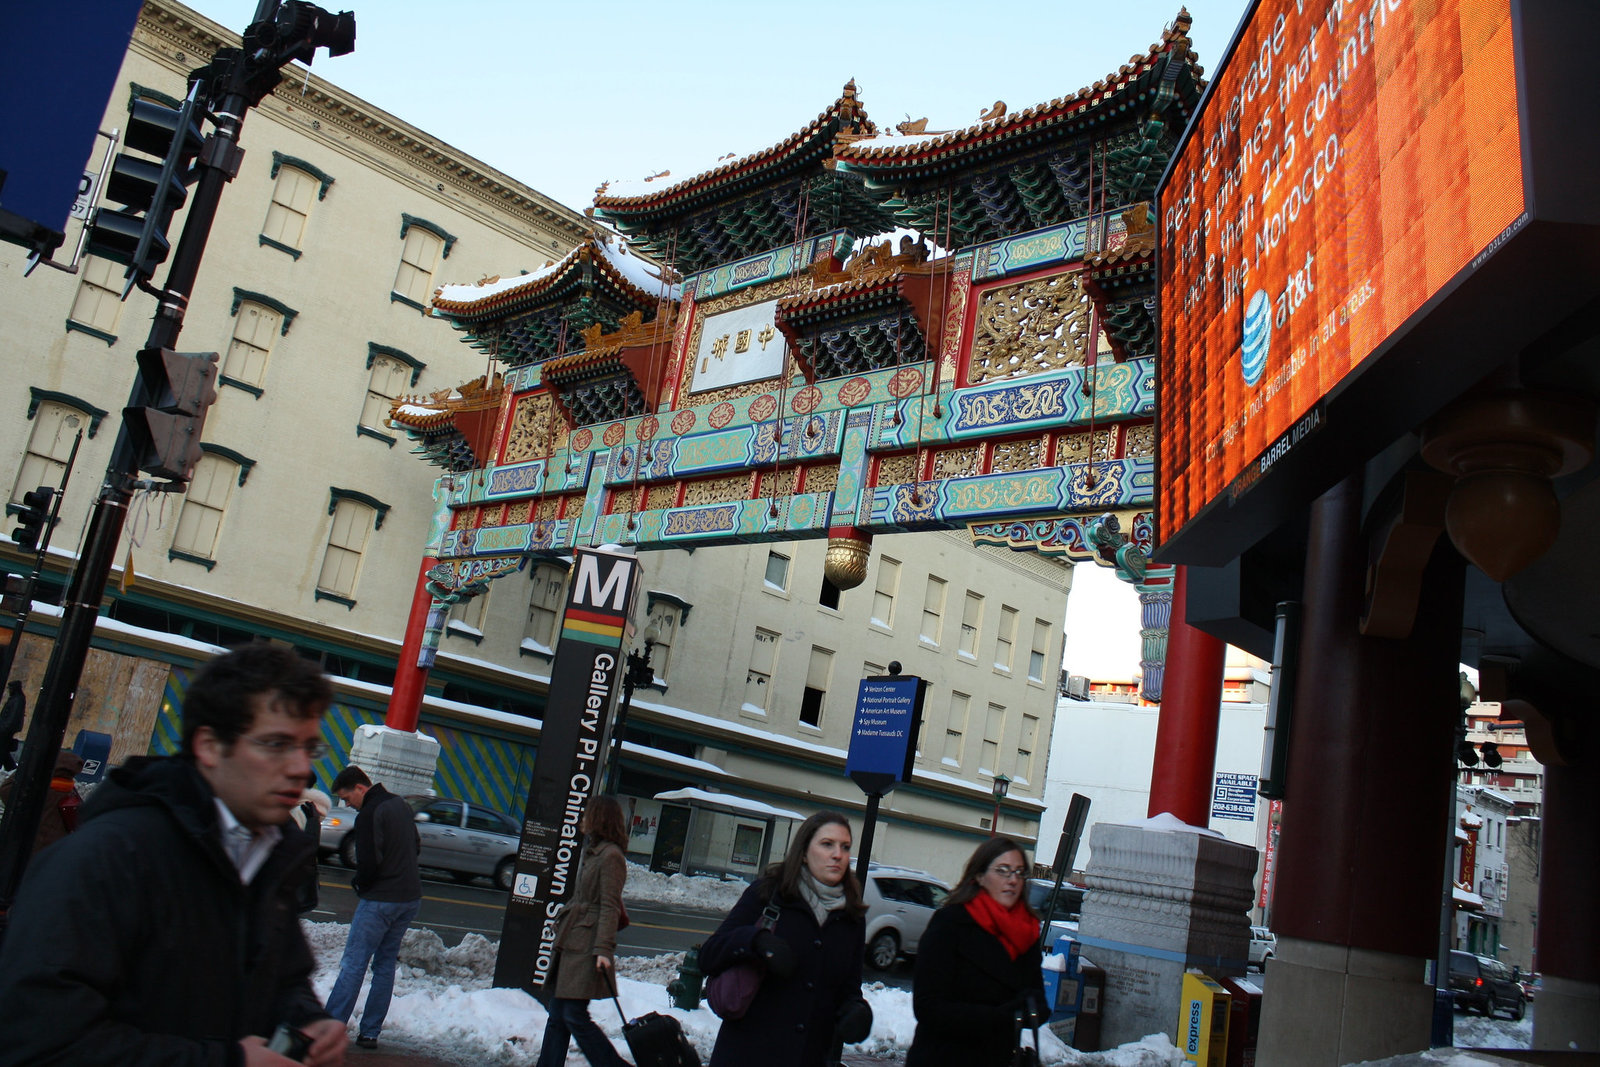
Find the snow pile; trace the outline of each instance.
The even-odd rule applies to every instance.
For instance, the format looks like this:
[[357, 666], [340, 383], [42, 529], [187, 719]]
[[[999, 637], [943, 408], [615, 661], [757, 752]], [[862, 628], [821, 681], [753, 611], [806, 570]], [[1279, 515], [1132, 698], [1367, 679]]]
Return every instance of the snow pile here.
[[[436, 931], [415, 927], [406, 933], [397, 970], [395, 994], [382, 1037], [396, 1047], [457, 1062], [525, 1067], [536, 1062], [547, 1016], [539, 1002], [521, 991], [491, 988], [497, 944], [477, 934], [468, 934], [459, 945], [447, 950]], [[624, 957], [618, 960], [620, 1001], [629, 1019], [654, 1011], [674, 1015], [705, 1060], [709, 1057], [721, 1021], [704, 1005], [691, 1012], [672, 1007], [664, 985], [676, 977], [684, 956], [681, 952], [652, 957]], [[1077, 1053], [1046, 1031], [1040, 1033], [1044, 1064], [1101, 1065], [1105, 1067], [1178, 1067], [1184, 1060], [1163, 1034], [1103, 1053]], [[862, 988], [875, 1016], [869, 1039], [851, 1049], [865, 1053], [896, 1054], [908, 1047], [916, 1030], [910, 993], [874, 982]], [[343, 923], [302, 923], [319, 965], [312, 983], [325, 1000], [336, 978], [349, 926]], [[611, 1003], [593, 1002], [590, 1013], [619, 1049], [625, 1048], [618, 1011]]]
[[630, 902], [665, 904], [682, 904], [724, 913], [731, 910], [747, 887], [747, 883], [739, 880], [726, 880], [705, 876], [667, 875], [630, 862], [628, 868], [624, 892], [625, 899]]

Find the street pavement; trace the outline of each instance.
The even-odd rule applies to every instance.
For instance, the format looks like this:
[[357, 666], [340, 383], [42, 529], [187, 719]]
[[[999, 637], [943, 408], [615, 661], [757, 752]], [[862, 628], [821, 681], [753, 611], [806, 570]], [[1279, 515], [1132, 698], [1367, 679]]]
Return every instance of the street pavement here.
[[[380, 1040], [380, 1048], [376, 1050], [361, 1049], [352, 1045], [346, 1057], [346, 1067], [476, 1067], [465, 1059], [459, 1061], [439, 1059], [435, 1057], [406, 1052], [396, 1048], [384, 1048]], [[903, 1055], [884, 1057], [846, 1054], [841, 1062], [846, 1067], [890, 1067], [904, 1063]]]

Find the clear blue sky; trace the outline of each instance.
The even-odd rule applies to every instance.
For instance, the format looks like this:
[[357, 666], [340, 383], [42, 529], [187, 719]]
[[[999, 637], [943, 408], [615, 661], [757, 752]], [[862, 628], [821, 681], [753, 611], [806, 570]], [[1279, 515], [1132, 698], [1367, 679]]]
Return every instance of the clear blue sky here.
[[[672, 170], [674, 177], [697, 174], [728, 152], [742, 155], [774, 144], [816, 117], [854, 77], [869, 115], [881, 125], [927, 116], [930, 130], [966, 127], [998, 99], [1015, 111], [1075, 92], [1103, 78], [1154, 43], [1183, 6], [1180, 0], [1059, 0], [1015, 3], [894, 0], [822, 0], [784, 5], [710, 0], [689, 4], [622, 0], [583, 4], [545, 0], [377, 0], [346, 0], [357, 15], [357, 49], [345, 57], [318, 56], [312, 69], [321, 76], [573, 208], [587, 207], [599, 183]], [[1249, 0], [1188, 0], [1195, 48], [1209, 73], [1230, 41]], [[235, 32], [242, 31], [255, 11], [255, 0], [186, 0], [201, 13]]]
[[[690, 4], [622, 0], [584, 4], [538, 0], [457, 0], [449, 4], [414, 0], [349, 0], [357, 15], [356, 52], [334, 59], [320, 53], [312, 69], [326, 79], [577, 210], [592, 204], [595, 187], [605, 180], [636, 179], [667, 169], [680, 178], [708, 169], [725, 153], [747, 154], [776, 143], [813, 120], [853, 77], [869, 116], [883, 126], [927, 116], [930, 130], [968, 126], [999, 99], [1016, 111], [1084, 89], [1150, 47], [1183, 6], [1182, 0], [1033, 0], [1003, 4], [988, 0], [820, 0], [790, 5], [708, 0]], [[1066, 668], [1098, 677], [1129, 677], [1137, 668], [1140, 653], [1138, 596], [1103, 568], [1078, 566], [1067, 616]], [[1209, 75], [1230, 42], [1250, 0], [1188, 0], [1193, 46]], [[256, 0], [185, 0], [204, 15], [239, 33], [253, 15]]]

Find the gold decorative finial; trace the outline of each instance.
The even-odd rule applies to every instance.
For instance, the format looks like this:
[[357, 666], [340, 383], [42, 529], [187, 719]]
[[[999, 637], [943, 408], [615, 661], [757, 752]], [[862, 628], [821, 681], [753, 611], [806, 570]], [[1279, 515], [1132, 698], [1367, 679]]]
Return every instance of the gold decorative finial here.
[[993, 120], [1003, 118], [1007, 113], [1007, 107], [1004, 101], [997, 100], [990, 108], [980, 114], [980, 122]]
[[925, 132], [929, 120], [925, 117], [911, 121], [908, 116], [908, 120], [897, 124], [896, 129], [901, 135], [912, 135], [921, 134]]

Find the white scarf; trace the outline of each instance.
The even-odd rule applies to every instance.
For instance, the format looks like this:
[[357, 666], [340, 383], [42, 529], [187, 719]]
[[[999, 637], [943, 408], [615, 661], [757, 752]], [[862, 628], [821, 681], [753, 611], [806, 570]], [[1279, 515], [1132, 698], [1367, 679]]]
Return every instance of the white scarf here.
[[802, 897], [811, 910], [819, 926], [823, 925], [827, 918], [828, 912], [840, 910], [847, 904], [842, 880], [838, 885], [827, 886], [816, 879], [808, 869], [802, 869], [798, 884]]

